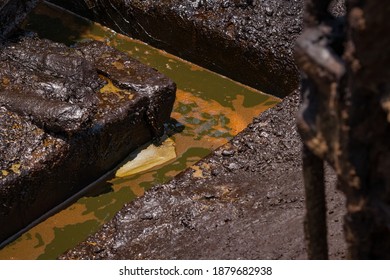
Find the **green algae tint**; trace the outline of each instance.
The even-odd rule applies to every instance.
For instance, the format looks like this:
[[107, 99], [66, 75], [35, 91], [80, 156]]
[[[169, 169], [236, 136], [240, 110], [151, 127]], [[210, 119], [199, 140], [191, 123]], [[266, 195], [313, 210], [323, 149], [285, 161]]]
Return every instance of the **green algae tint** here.
[[[68, 249], [73, 247], [95, 231], [105, 222], [109, 220], [128, 202], [143, 195], [144, 191], [157, 184], [166, 182], [207, 155], [213, 150], [224, 144], [249, 124], [255, 116], [278, 103], [280, 100], [248, 87], [147, 45], [139, 41], [131, 39], [51, 5], [42, 3], [38, 7], [25, 24], [25, 28], [38, 33], [40, 37], [71, 45], [79, 41], [89, 39], [101, 40], [167, 75], [176, 82], [178, 90], [171, 123], [165, 124], [170, 138], [174, 142], [176, 157], [160, 165], [127, 177], [112, 177], [109, 181], [101, 183], [95, 190], [60, 212], [28, 231], [15, 241], [0, 251], [0, 259], [54, 259]], [[199, 176], [199, 172], [195, 169], [194, 176]], [[129, 160], [135, 157], [136, 153], [129, 156]]]

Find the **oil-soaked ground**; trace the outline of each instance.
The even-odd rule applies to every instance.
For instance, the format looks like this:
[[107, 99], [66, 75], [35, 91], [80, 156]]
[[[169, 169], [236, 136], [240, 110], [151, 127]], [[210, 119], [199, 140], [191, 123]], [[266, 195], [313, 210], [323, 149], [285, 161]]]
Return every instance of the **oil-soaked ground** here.
[[[142, 168], [120, 170], [106, 183], [102, 183], [100, 187], [79, 200], [78, 202], [63, 210], [27, 232], [14, 242], [0, 251], [0, 259], [33, 259], [37, 258], [52, 259], [86, 238], [112, 217], [124, 204], [143, 194], [145, 190], [156, 184], [166, 182], [181, 171], [190, 166], [213, 150], [225, 143], [250, 123], [253, 117], [279, 102], [280, 100], [240, 84], [139, 42], [115, 33], [108, 29], [84, 20], [50, 6], [43, 4], [31, 15], [26, 24], [26, 28], [37, 32], [41, 37], [63, 42], [70, 45], [78, 41], [90, 38], [106, 42], [164, 73], [176, 81], [178, 86], [176, 103], [172, 114], [173, 122], [167, 125], [170, 138], [160, 147], [162, 162], [147, 162], [147, 169], [142, 162]], [[116, 92], [112, 84], [107, 84], [107, 90]], [[130, 159], [136, 155], [130, 155]]]
[[[274, 108], [256, 118], [252, 124], [229, 143], [173, 180], [166, 184], [155, 186], [142, 197], [127, 205], [100, 231], [60, 258], [74, 259], [84, 258], [133, 259], [295, 259], [306, 258], [303, 233], [304, 198], [301, 172], [300, 141], [295, 128], [295, 117], [298, 106], [297, 92]], [[342, 221], [344, 202], [340, 193], [334, 190], [335, 176], [331, 175], [328, 182], [330, 257], [336, 259], [345, 257], [345, 246], [342, 234]], [[43, 246], [43, 239], [35, 245], [38, 249]], [[81, 211], [89, 215], [94, 214], [82, 208]], [[39, 240], [39, 236], [30, 236], [35, 242]], [[52, 225], [56, 226], [56, 220], [51, 220]], [[55, 233], [61, 235], [61, 228]]]
[[[303, 231], [304, 199], [300, 153], [301, 148], [300, 140], [295, 127], [295, 117], [298, 106], [298, 94], [296, 93], [273, 108], [264, 113], [229, 143], [220, 148], [214, 153], [177, 177], [167, 184], [156, 186], [141, 198], [129, 204], [117, 214], [113, 220], [107, 224], [97, 233], [60, 258], [65, 259], [302, 259], [306, 258]], [[344, 205], [343, 197], [335, 188], [335, 176], [328, 171], [327, 192], [329, 228], [330, 258], [335, 259], [345, 258], [345, 245], [342, 233], [342, 220]]]
[[[307, 258], [306, 254], [303, 230], [304, 200], [301, 157], [301, 143], [295, 126], [299, 100], [298, 90], [292, 95], [284, 99], [283, 102], [259, 116], [242, 132], [227, 144], [166, 184], [155, 186], [141, 198], [127, 205], [108, 223], [98, 232], [59, 258], [64, 259], [302, 259]], [[343, 195], [335, 189], [336, 177], [328, 167], [327, 186], [329, 253], [331, 259], [345, 259], [346, 246], [342, 230], [343, 219], [345, 204]], [[343, 1], [335, 1], [331, 11], [339, 15], [343, 13]]]

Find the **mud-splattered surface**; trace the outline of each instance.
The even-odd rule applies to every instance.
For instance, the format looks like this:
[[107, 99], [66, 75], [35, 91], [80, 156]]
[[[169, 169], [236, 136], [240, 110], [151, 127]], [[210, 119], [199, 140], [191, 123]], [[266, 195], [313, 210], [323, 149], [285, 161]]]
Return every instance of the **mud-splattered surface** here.
[[301, 30], [303, 5], [303, 0], [286, 1], [268, 0], [245, 1], [229, 0], [170, 0], [160, 1], [144, 0], [140, 1], [108, 0], [91, 0], [87, 2], [80, 0], [49, 0], [124, 34], [139, 39], [229, 77], [240, 82], [274, 95], [284, 97], [296, 89], [299, 83], [298, 71], [293, 61], [291, 52], [294, 40]]
[[[164, 164], [129, 175], [120, 173], [118, 177], [113, 177], [73, 205], [62, 211], [30, 230], [13, 243], [0, 251], [0, 259], [33, 259], [37, 258], [52, 259], [86, 238], [114, 215], [127, 202], [143, 194], [145, 190], [158, 183], [164, 183], [186, 168], [190, 166], [233, 137], [250, 123], [253, 117], [279, 102], [277, 98], [269, 96], [163, 52], [94, 24], [45, 5], [40, 5], [26, 24], [27, 29], [36, 31], [40, 37], [71, 44], [90, 38], [105, 42], [155, 68], [174, 80], [178, 87], [175, 106], [172, 115], [173, 120], [167, 127], [176, 154], [175, 158], [164, 155]], [[104, 87], [103, 91], [116, 91], [110, 83]], [[131, 159], [141, 154], [134, 153], [128, 157]], [[168, 149], [172, 149], [172, 145], [167, 145]]]
[[[209, 157], [199, 162], [167, 184], [156, 186], [141, 198], [129, 204], [117, 214], [112, 221], [103, 226], [103, 229], [60, 258], [67, 259], [299, 259], [306, 258], [303, 231], [304, 200], [301, 171], [300, 148], [300, 141], [295, 128], [295, 116], [298, 104], [298, 96], [294, 94], [275, 107], [264, 113], [229, 143], [220, 148]], [[335, 190], [335, 176], [330, 173], [328, 184], [330, 257], [336, 259], [345, 258], [345, 246], [341, 228], [344, 202], [340, 193]]]
[[[301, 171], [301, 144], [295, 128], [295, 117], [298, 105], [297, 92], [280, 104], [254, 120], [252, 124], [229, 143], [167, 184], [156, 186], [143, 197], [129, 204], [96, 234], [91, 236], [77, 247], [60, 257], [66, 259], [230, 259], [295, 259], [306, 258], [303, 231], [304, 199]], [[335, 175], [327, 168], [328, 231], [330, 248], [330, 259], [345, 259], [345, 244], [342, 232], [342, 219], [345, 204], [342, 194], [335, 190]], [[338, 14], [344, 12], [342, 1], [335, 1], [332, 11]]]
[[[298, 102], [296, 94], [255, 120], [245, 131], [210, 156], [167, 184], [156, 186], [143, 197], [129, 204], [96, 234], [91, 236], [79, 246], [62, 257], [73, 259], [85, 258], [172, 259], [189, 259], [204, 258], [224, 259], [233, 258], [286, 259], [305, 258], [303, 231], [304, 198], [301, 174], [300, 144], [295, 128], [295, 116]], [[120, 195], [115, 197], [100, 195], [91, 200], [86, 199], [66, 209], [62, 215], [51, 218], [45, 224], [55, 230], [31, 231], [5, 253], [0, 251], [1, 257], [14, 258], [24, 258], [17, 254], [23, 249], [30, 256], [38, 257], [44, 247], [47, 251], [40, 257], [49, 258], [55, 256], [58, 247], [67, 248], [60, 240], [71, 239], [75, 242], [98, 227], [100, 222], [116, 210], [115, 201], [124, 200], [132, 196], [142, 194], [145, 186], [160, 182], [162, 176], [150, 176], [151, 180], [146, 183], [120, 188]], [[344, 205], [342, 197], [334, 188], [335, 176], [328, 176], [330, 258], [343, 258], [345, 249], [341, 228]], [[166, 168], [163, 174], [172, 176], [176, 167], [183, 163], [179, 158], [171, 169]], [[185, 115], [188, 109], [194, 110], [190, 99], [178, 113]], [[196, 150], [186, 156], [194, 163], [202, 151]], [[74, 211], [83, 213], [79, 220], [80, 224], [74, 226]], [[190, 128], [191, 136], [199, 126], [196, 122]], [[116, 186], [126, 186], [126, 182], [118, 178]], [[167, 70], [175, 64], [167, 62]], [[211, 99], [219, 103], [227, 100]], [[28, 246], [20, 246], [24, 242], [30, 242]], [[135, 55], [141, 53], [134, 48]], [[243, 97], [237, 96], [233, 101]], [[245, 110], [251, 109], [244, 106]]]
[[[165, 122], [169, 121], [175, 97], [176, 86], [170, 79], [153, 69], [100, 42], [91, 41], [80, 44], [75, 48], [69, 48], [62, 44], [27, 36], [23, 33], [21, 37], [15, 38], [3, 45], [0, 57], [0, 203], [0, 246], [15, 234], [117, 166], [128, 154], [151, 140], [156, 136], [162, 136]], [[103, 79], [118, 85], [115, 92], [103, 87]], [[109, 66], [115, 63], [124, 63], [120, 70]], [[85, 53], [94, 55], [94, 62], [89, 63], [87, 59], [93, 60]], [[108, 57], [105, 62], [103, 56]]]

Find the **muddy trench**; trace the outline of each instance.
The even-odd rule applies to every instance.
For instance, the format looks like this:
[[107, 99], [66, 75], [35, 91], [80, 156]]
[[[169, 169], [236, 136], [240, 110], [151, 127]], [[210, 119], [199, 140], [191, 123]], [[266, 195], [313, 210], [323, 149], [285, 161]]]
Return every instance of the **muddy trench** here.
[[[131, 144], [141, 147], [119, 161], [112, 160], [113, 169], [90, 188], [73, 191], [72, 204], [68, 202], [46, 216], [12, 242], [0, 250], [0, 259], [283, 259], [307, 259], [303, 230], [304, 200], [301, 155], [301, 141], [296, 129], [296, 116], [300, 101], [299, 74], [292, 57], [292, 44], [302, 29], [303, 1], [221, 1], [168, 1], [158, 4], [151, 1], [136, 1], [123, 9], [124, 1], [117, 1], [110, 7], [103, 1], [67, 1], [53, 0], [54, 3], [101, 24], [94, 23], [46, 2], [39, 4], [23, 24], [23, 30], [36, 33], [38, 37], [72, 46], [77, 43], [81, 46], [90, 39], [97, 40], [138, 60], [145, 65], [156, 69], [175, 83], [176, 99], [169, 119], [167, 109], [163, 115], [165, 133], [158, 142], [145, 143], [161, 132], [161, 126], [148, 124], [143, 129], [136, 125], [133, 131], [145, 131], [149, 138]], [[335, 186], [336, 176], [330, 168], [326, 167], [330, 252], [331, 259], [346, 258], [346, 247], [342, 230], [345, 200]], [[122, 89], [109, 80], [116, 75], [103, 77], [105, 85], [99, 90], [102, 94], [115, 92], [115, 98], [122, 98]], [[332, 8], [335, 14], [343, 13], [342, 3], [337, 0]], [[96, 174], [86, 172], [84, 178], [96, 178]], [[118, 127], [109, 132], [109, 136], [117, 133]], [[93, 48], [85, 45], [87, 52], [93, 52]], [[99, 71], [100, 78], [109, 69]], [[54, 130], [65, 125], [53, 124]], [[134, 133], [123, 137], [137, 138]], [[72, 167], [72, 173], [83, 167]], [[117, 11], [128, 11], [124, 15]], [[132, 19], [136, 24], [128, 24]]]

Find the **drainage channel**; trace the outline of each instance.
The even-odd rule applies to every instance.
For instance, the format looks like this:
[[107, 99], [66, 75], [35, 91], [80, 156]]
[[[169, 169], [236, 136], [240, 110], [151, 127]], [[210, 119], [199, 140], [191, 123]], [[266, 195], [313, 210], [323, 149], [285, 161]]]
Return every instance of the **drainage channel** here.
[[53, 259], [65, 251], [83, 240], [111, 218], [126, 203], [144, 194], [145, 191], [154, 185], [166, 182], [179, 173], [227, 142], [250, 123], [253, 117], [278, 103], [279, 99], [268, 95], [236, 82], [143, 43], [116, 33], [100, 25], [86, 20], [47, 3], [41, 3], [25, 24], [25, 28], [38, 33], [42, 37], [70, 45], [77, 41], [91, 39], [103, 41], [167, 75], [177, 83], [177, 96], [172, 116], [172, 121], [166, 125], [168, 133], [161, 145], [157, 147], [152, 144], [142, 147], [130, 155], [122, 167], [113, 172], [112, 176], [76, 202], [37, 225], [0, 251], [0, 259]]

